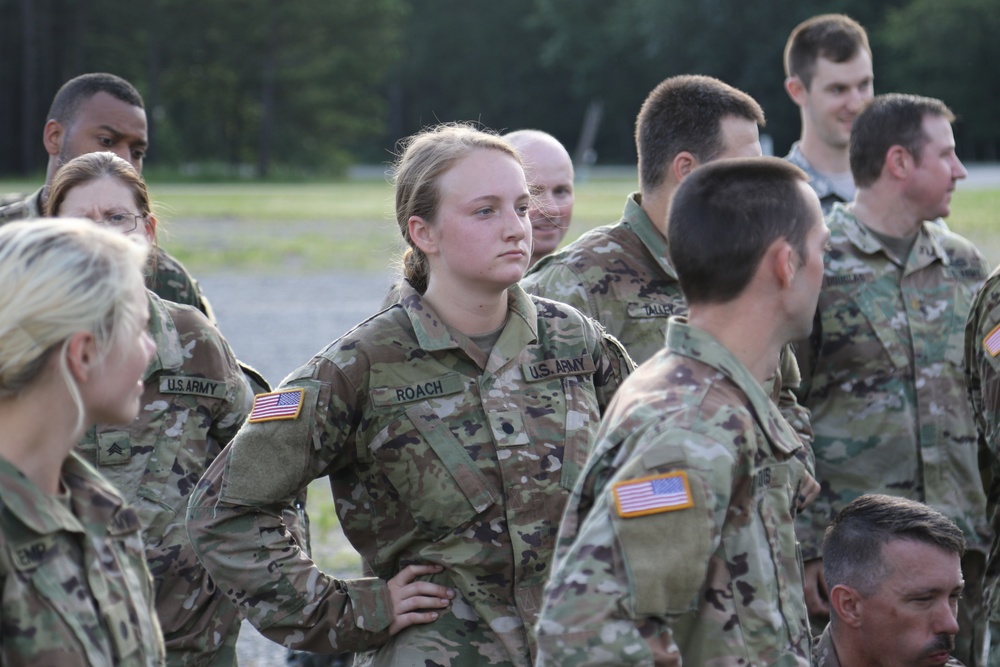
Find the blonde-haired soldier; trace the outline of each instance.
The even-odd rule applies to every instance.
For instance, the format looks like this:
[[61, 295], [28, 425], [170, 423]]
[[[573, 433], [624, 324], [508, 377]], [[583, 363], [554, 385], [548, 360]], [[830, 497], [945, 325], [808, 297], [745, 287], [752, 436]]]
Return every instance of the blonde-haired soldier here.
[[[569, 306], [530, 297], [517, 285], [530, 260], [529, 192], [519, 155], [506, 140], [468, 126], [442, 126], [411, 137], [396, 167], [396, 220], [408, 247], [398, 301], [355, 327], [287, 377], [279, 391], [259, 397], [247, 423], [199, 483], [188, 508], [188, 531], [207, 569], [258, 629], [275, 641], [314, 652], [373, 650], [364, 660], [373, 667], [458, 666], [528, 667], [534, 658], [534, 624], [565, 503], [588, 454], [603, 411], [632, 364], [623, 349], [594, 322]], [[340, 582], [323, 573], [284, 537], [281, 513], [299, 490], [328, 475], [343, 530], [376, 577]]]
[[100, 228], [87, 220], [14, 222], [0, 229], [0, 365], [0, 618], [0, 665], [160, 665], [164, 659], [164, 649], [152, 601], [152, 579], [144, 561], [138, 517], [115, 489], [72, 451], [86, 428], [98, 421], [129, 422], [138, 415], [142, 375], [153, 353], [153, 343], [145, 331], [147, 314], [142, 272], [148, 250]]

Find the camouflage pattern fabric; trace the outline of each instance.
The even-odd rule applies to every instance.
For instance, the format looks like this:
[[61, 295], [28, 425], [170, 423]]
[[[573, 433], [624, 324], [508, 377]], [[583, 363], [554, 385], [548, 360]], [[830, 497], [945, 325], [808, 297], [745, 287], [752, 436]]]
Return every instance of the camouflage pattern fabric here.
[[5, 459], [0, 458], [0, 587], [0, 663], [8, 667], [119, 665], [123, 667], [150, 667], [164, 664], [164, 647], [152, 601], [154, 586], [144, 559], [138, 516], [97, 472], [71, 452], [63, 465], [61, 479], [68, 494], [58, 498], [44, 493]]
[[[290, 647], [317, 652], [372, 651], [354, 664], [524, 667], [531, 664], [534, 625], [563, 507], [586, 461], [603, 409], [633, 365], [622, 347], [595, 323], [566, 305], [527, 296], [516, 284], [508, 290], [509, 317], [489, 357], [469, 338], [446, 327], [427, 302], [407, 284], [402, 284], [401, 302], [365, 321], [287, 377], [278, 391], [291, 393], [299, 411], [271, 421], [249, 421], [200, 482], [188, 506], [188, 530], [201, 560], [246, 616], [265, 636]], [[320, 572], [287, 535], [279, 515], [298, 491], [320, 476], [329, 476], [341, 528], [377, 576], [339, 582]], [[446, 570], [427, 579], [456, 590], [456, 598], [434, 623], [409, 627], [391, 639], [387, 632], [392, 616], [386, 581], [411, 563], [442, 564]]]
[[[841, 667], [841, 663], [836, 652], [831, 635], [831, 630], [828, 625], [817, 641], [814, 642], [813, 659], [813, 667]], [[963, 663], [952, 656], [942, 667], [964, 667]]]
[[942, 512], [962, 529], [970, 550], [985, 552], [987, 548], [986, 503], [979, 474], [976, 427], [966, 387], [963, 365], [966, 319], [978, 287], [986, 276], [985, 261], [970, 242], [933, 224], [924, 224], [906, 263], [892, 257], [846, 207], [838, 204], [827, 220], [832, 237], [812, 336], [796, 345], [802, 375], [799, 397], [812, 414], [817, 476], [823, 487], [819, 498], [802, 513], [798, 527], [805, 558], [819, 557], [823, 531], [846, 504], [864, 493], [882, 493], [924, 502]]
[[138, 513], [143, 529], [147, 560], [156, 583], [156, 607], [161, 620], [170, 665], [235, 665], [235, 642], [239, 627], [238, 612], [223, 592], [218, 590], [194, 554], [183, 523], [188, 498], [198, 479], [239, 429], [250, 409], [251, 393], [228, 345], [213, 324], [195, 309], [165, 301], [150, 292], [150, 332], [156, 344], [156, 355], [146, 370], [140, 415], [130, 426], [97, 426], [87, 432], [77, 451], [111, 481]]
[[[686, 315], [688, 308], [675, 271], [670, 263], [667, 240], [655, 227], [642, 208], [639, 193], [632, 193], [627, 199], [622, 219], [616, 225], [597, 228], [585, 234], [562, 250], [539, 261], [520, 282], [528, 293], [569, 304], [595, 319], [623, 344], [637, 364], [642, 364], [663, 348], [668, 317], [675, 315]], [[783, 415], [796, 430], [805, 446], [800, 455], [808, 470], [812, 471], [811, 439], [812, 435], [809, 414], [798, 402], [792, 390], [797, 389], [800, 375], [791, 347], [783, 351], [780, 369], [768, 386]]]
[[792, 146], [789, 153], [783, 158], [804, 171], [809, 177], [809, 185], [815, 192], [820, 200], [824, 215], [829, 214], [836, 203], [848, 203], [854, 199], [854, 192], [839, 191], [832, 181], [815, 169], [801, 151], [801, 142], [797, 141]]
[[991, 274], [979, 291], [972, 304], [965, 333], [965, 370], [974, 414], [979, 433], [981, 450], [988, 453], [982, 462], [982, 474], [987, 483], [987, 516], [991, 518], [994, 540], [986, 573], [986, 589], [991, 596], [989, 604], [991, 609], [990, 624], [993, 639], [987, 664], [1000, 665], [1000, 606], [997, 589], [1000, 578], [1000, 516], [996, 511], [1000, 498], [1000, 355], [997, 333], [1000, 329], [1000, 268]]
[[605, 416], [589, 463], [569, 502], [559, 537], [559, 549], [538, 625], [538, 665], [809, 665], [809, 635], [793, 521], [795, 490], [790, 480], [800, 440], [747, 369], [709, 334], [672, 317], [664, 349], [626, 380]]
[[964, 371], [965, 324], [975, 293], [987, 273], [985, 260], [970, 242], [933, 222], [925, 222], [906, 261], [892, 255], [843, 204], [837, 204], [826, 220], [832, 234], [813, 335], [796, 345], [802, 377], [799, 397], [812, 414], [817, 479], [823, 487], [818, 498], [802, 512], [796, 527], [805, 560], [821, 557], [821, 538], [833, 517], [848, 503], [863, 493], [882, 493], [928, 503], [962, 528], [968, 547], [961, 564], [967, 587], [959, 614], [956, 656], [971, 667], [980, 664], [977, 645], [986, 629], [983, 583], [984, 561], [991, 535], [986, 516], [986, 498], [980, 476], [978, 438]]
[[[156, 247], [153, 257], [152, 270], [146, 277], [146, 286], [163, 299], [184, 305], [190, 305], [200, 310], [214, 322], [215, 318], [211, 306], [202, 293], [197, 282], [180, 262], [160, 247]], [[0, 207], [0, 225], [17, 220], [43, 217], [43, 195], [45, 186], [20, 201]]]

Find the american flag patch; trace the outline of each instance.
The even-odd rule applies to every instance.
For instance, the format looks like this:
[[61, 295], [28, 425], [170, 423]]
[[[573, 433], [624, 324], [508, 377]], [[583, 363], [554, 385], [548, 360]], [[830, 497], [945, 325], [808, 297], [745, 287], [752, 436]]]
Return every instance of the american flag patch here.
[[295, 389], [285, 391], [266, 393], [255, 396], [253, 407], [248, 418], [248, 422], [255, 423], [276, 420], [283, 420], [296, 419], [299, 415], [304, 398], [304, 389]]
[[686, 472], [679, 471], [618, 483], [613, 487], [615, 502], [620, 517], [627, 518], [689, 508], [694, 505]]
[[983, 340], [983, 345], [987, 352], [989, 352], [991, 356], [996, 357], [1000, 352], [1000, 325], [997, 325]]

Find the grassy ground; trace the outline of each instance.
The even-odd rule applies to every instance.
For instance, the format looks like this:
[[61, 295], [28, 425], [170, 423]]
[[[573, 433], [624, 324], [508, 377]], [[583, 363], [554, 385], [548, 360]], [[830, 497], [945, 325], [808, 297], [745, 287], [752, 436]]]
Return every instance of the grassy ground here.
[[[260, 271], [263, 266], [274, 270], [301, 269], [379, 270], [385, 268], [399, 249], [399, 233], [393, 218], [392, 188], [384, 178], [308, 184], [151, 184], [165, 245], [196, 272], [222, 268]], [[954, 197], [952, 214], [949, 220], [952, 229], [976, 242], [992, 264], [1000, 263], [1000, 219], [1000, 189], [964, 189], [960, 186]], [[591, 228], [618, 220], [627, 194], [636, 188], [634, 177], [594, 178], [578, 184], [573, 228], [567, 238], [567, 242]], [[28, 191], [36, 187], [27, 182], [0, 181], [0, 192]]]

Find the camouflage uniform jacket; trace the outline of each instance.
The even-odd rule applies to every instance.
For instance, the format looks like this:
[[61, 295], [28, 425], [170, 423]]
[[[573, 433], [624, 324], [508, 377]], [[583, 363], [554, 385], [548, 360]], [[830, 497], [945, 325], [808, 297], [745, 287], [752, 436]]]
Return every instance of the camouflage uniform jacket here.
[[[378, 649], [364, 659], [371, 665], [529, 666], [534, 645], [532, 632], [566, 500], [586, 460], [603, 410], [633, 364], [619, 344], [591, 320], [563, 304], [529, 297], [516, 285], [508, 290], [509, 318], [488, 359], [476, 344], [445, 326], [424, 299], [406, 283], [400, 286], [401, 302], [360, 324], [285, 379], [279, 391], [294, 392], [302, 411], [290, 418], [246, 424], [224, 455], [209, 470], [190, 501], [187, 527], [201, 559], [249, 620], [265, 635], [288, 646], [319, 652]], [[342, 529], [377, 577], [339, 582], [321, 573], [288, 539], [277, 514], [300, 489], [324, 474], [329, 476]], [[387, 631], [393, 616], [385, 582], [411, 563], [442, 564], [446, 570], [428, 579], [457, 591], [451, 606], [432, 624], [412, 626], [390, 639]]]
[[829, 214], [836, 203], [847, 203], [853, 200], [855, 193], [838, 190], [833, 182], [815, 169], [801, 151], [800, 142], [795, 142], [784, 159], [802, 169], [809, 177], [809, 184], [815, 192], [820, 200], [824, 214]]
[[809, 665], [809, 635], [793, 519], [795, 490], [790, 483], [794, 454], [802, 444], [749, 371], [709, 334], [673, 317], [668, 325], [666, 348], [632, 375], [622, 387], [605, 416], [588, 465], [569, 502], [559, 537], [559, 548], [537, 629], [539, 666], [656, 665]]
[[687, 309], [675, 272], [669, 261], [667, 241], [641, 208], [639, 193], [632, 193], [627, 200], [622, 219], [615, 225], [600, 227], [590, 231], [557, 253], [545, 257], [530, 269], [520, 284], [528, 293], [569, 304], [600, 322], [623, 344], [637, 364], [641, 364], [663, 348], [667, 318], [674, 314], [685, 314]]
[[165, 638], [170, 665], [206, 664], [228, 642], [235, 643], [238, 626], [237, 611], [198, 562], [184, 528], [187, 499], [199, 478], [236, 433], [249, 411], [252, 394], [228, 346], [213, 324], [195, 309], [167, 302], [150, 293], [150, 332], [156, 344], [156, 354], [146, 371], [139, 418], [127, 426], [98, 426], [89, 430], [77, 450], [114, 484], [140, 516], [148, 563], [156, 583], [156, 604]]
[[44, 665], [145, 667], [164, 664], [164, 648], [152, 601], [153, 582], [143, 556], [138, 517], [113, 488], [88, 465], [71, 453], [63, 464], [61, 479], [69, 497], [60, 500], [43, 492], [4, 458], [0, 458], [0, 616], [0, 664], [10, 667]]
[[[667, 320], [671, 315], [686, 315], [688, 308], [675, 271], [670, 263], [667, 241], [641, 207], [640, 195], [634, 192], [627, 199], [622, 219], [618, 224], [592, 230], [556, 254], [545, 257], [532, 268], [521, 282], [521, 286], [529, 293], [570, 304], [598, 321], [621, 342], [637, 364], [641, 364], [663, 349]], [[767, 387], [783, 414], [796, 430], [805, 446], [801, 456], [811, 474], [812, 470], [811, 442], [812, 434], [808, 411], [799, 405], [792, 390], [798, 386], [800, 371], [789, 346], [783, 353], [779, 371]]]
[[[831, 630], [829, 624], [817, 641], [814, 641], [813, 658], [813, 663], [814, 667], [841, 667], [841, 663], [837, 654], [832, 638]], [[958, 659], [951, 657], [943, 667], [965, 667]]]
[[[146, 286], [163, 299], [184, 305], [189, 305], [199, 309], [214, 321], [214, 316], [210, 305], [203, 295], [197, 282], [180, 262], [161, 248], [156, 247], [154, 263], [155, 271], [146, 276]], [[0, 207], [0, 225], [17, 220], [43, 217], [44, 208], [42, 199], [45, 186], [20, 201]]]
[[[989, 480], [987, 499], [987, 516], [992, 518], [994, 540], [986, 576], [988, 588], [992, 589], [1000, 578], [1000, 558], [996, 554], [1000, 553], [1000, 514], [995, 513], [1000, 501], [1000, 355], [1000, 334], [1000, 268], [991, 274], [977, 294], [972, 305], [965, 332], [965, 370], [972, 406], [978, 429], [981, 451], [988, 451], [989, 466], [984, 465], [981, 471], [985, 480]], [[993, 624], [1000, 620], [1000, 605], [994, 605]]]
[[986, 501], [979, 472], [976, 429], [963, 368], [965, 324], [976, 289], [986, 276], [984, 259], [970, 242], [932, 223], [924, 223], [906, 262], [899, 261], [841, 204], [826, 219], [832, 235], [812, 336], [796, 345], [803, 377], [800, 399], [812, 411], [817, 477], [823, 487], [819, 498], [801, 514], [798, 528], [805, 559], [819, 557], [822, 534], [834, 516], [849, 502], [863, 493], [885, 493], [928, 503], [949, 517], [963, 530], [970, 551], [986, 551]]

